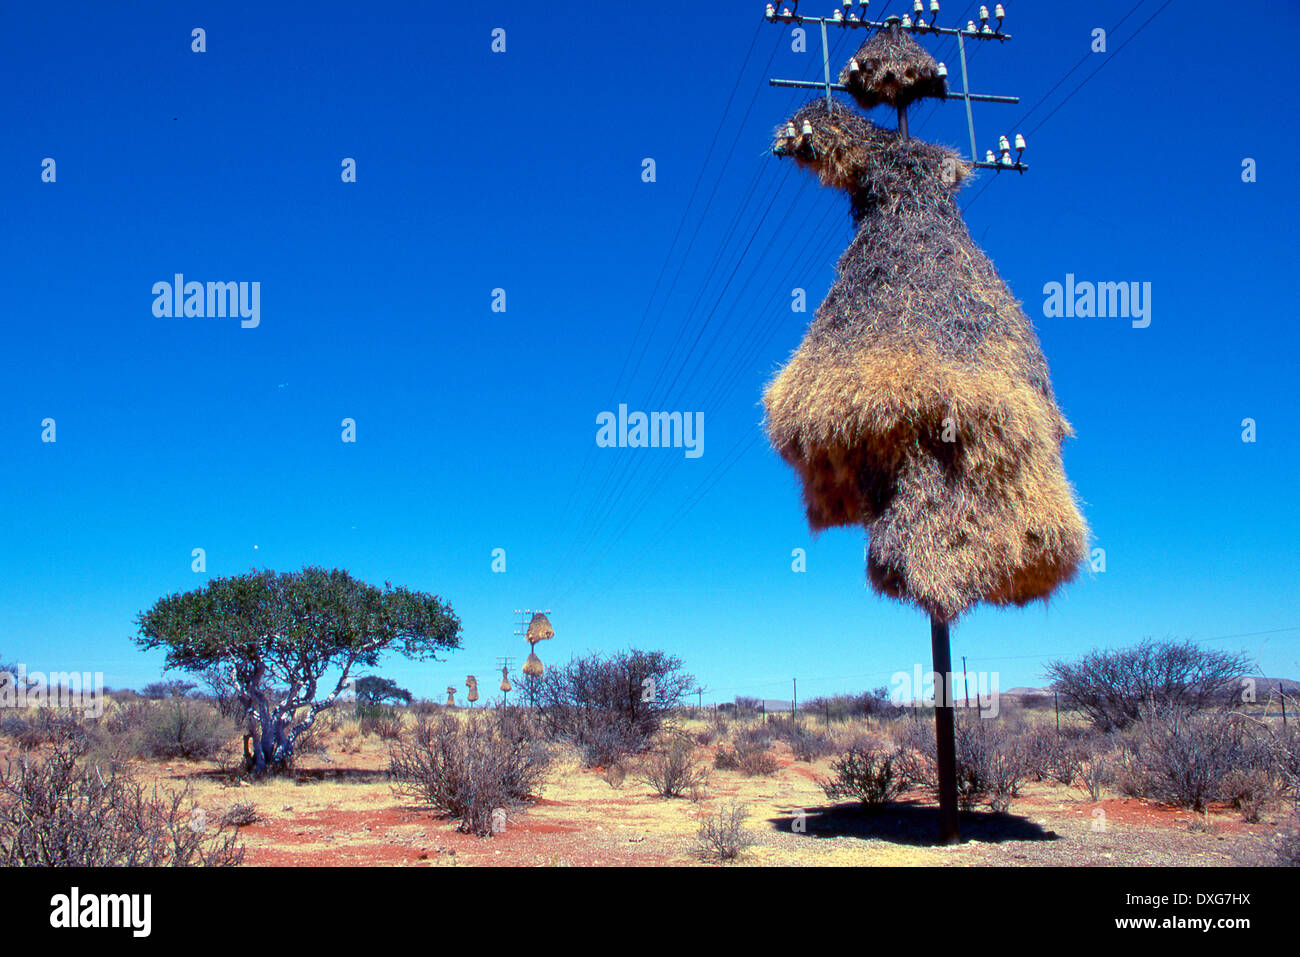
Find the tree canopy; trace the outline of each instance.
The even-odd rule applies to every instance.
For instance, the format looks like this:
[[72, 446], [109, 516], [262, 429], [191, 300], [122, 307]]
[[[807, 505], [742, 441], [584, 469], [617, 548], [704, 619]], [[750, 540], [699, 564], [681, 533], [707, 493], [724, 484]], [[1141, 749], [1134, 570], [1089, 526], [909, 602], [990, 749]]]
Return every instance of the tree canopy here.
[[[301, 572], [281, 573], [265, 570], [211, 580], [204, 588], [166, 596], [138, 616], [136, 642], [145, 649], [166, 648], [166, 668], [198, 673], [215, 667], [226, 671], [235, 683], [247, 715], [254, 719], [257, 745], [249, 760], [258, 771], [290, 759], [295, 739], [312, 724], [318, 711], [332, 705], [349, 681], [350, 670], [359, 665], [374, 667], [386, 651], [417, 660], [436, 660], [437, 651], [459, 647], [461, 623], [448, 604], [435, 596], [386, 583], [382, 589], [358, 580], [344, 570], [307, 566]], [[318, 696], [318, 686], [325, 673], [337, 669], [341, 674], [330, 693]], [[272, 682], [288, 690], [271, 693]], [[299, 720], [296, 713], [305, 707], [309, 714]]]

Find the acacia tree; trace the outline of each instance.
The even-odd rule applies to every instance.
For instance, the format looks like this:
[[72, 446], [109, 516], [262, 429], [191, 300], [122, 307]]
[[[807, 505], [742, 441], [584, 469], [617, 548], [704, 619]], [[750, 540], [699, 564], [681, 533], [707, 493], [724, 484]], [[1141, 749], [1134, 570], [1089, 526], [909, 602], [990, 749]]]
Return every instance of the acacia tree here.
[[[139, 630], [135, 640], [143, 649], [166, 648], [166, 668], [198, 673], [217, 668], [228, 674], [249, 722], [254, 745], [247, 765], [256, 773], [281, 770], [292, 757], [296, 740], [312, 726], [319, 712], [333, 705], [348, 683], [354, 666], [376, 667], [382, 653], [394, 651], [416, 660], [436, 660], [437, 650], [459, 648], [461, 624], [449, 605], [428, 594], [385, 583], [383, 589], [361, 582], [343, 570], [308, 566], [300, 572], [282, 573], [266, 570], [213, 580], [200, 590], [166, 596], [136, 618]], [[327, 673], [337, 670], [340, 674], [330, 693], [318, 698], [319, 685]]]

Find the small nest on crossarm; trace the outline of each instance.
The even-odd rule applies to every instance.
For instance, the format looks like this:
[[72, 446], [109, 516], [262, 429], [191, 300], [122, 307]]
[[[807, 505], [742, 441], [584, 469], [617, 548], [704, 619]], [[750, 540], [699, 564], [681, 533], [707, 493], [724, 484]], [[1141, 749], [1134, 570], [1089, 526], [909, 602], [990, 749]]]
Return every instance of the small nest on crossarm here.
[[[881, 30], [865, 42], [841, 72], [839, 80], [864, 110], [883, 104], [904, 107], [919, 98], [929, 96], [945, 96], [948, 87], [935, 59], [899, 26], [890, 26]], [[851, 69], [856, 62], [858, 70]]]

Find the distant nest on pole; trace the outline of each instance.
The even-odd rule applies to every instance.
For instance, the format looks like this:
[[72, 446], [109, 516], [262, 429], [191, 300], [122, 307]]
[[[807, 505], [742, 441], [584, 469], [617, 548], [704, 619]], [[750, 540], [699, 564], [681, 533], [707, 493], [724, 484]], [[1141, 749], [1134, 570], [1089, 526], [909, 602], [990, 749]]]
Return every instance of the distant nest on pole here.
[[525, 637], [530, 645], [530, 653], [521, 670], [526, 675], [534, 677], [541, 677], [544, 672], [544, 665], [535, 652], [536, 642], [552, 639], [555, 633], [550, 621], [544, 613], [538, 612], [533, 614], [525, 633]]
[[544, 672], [544, 667], [542, 662], [533, 651], [531, 652], [523, 665], [521, 669], [522, 673], [528, 676], [535, 677], [541, 677]]
[[552, 639], [555, 633], [554, 629], [546, 615], [540, 612], [533, 614], [526, 631], [525, 637], [530, 644], [534, 644], [538, 641]]
[[799, 472], [811, 529], [860, 524], [869, 533], [868, 576], [876, 591], [913, 602], [941, 620], [950, 621], [975, 602], [1021, 605], [1045, 597], [1076, 574], [1085, 552], [1087, 532], [1062, 466], [1061, 443], [1072, 431], [1056, 405], [1047, 365], [1031, 323], [989, 259], [971, 240], [955, 196], [970, 167], [954, 152], [876, 127], [844, 105], [830, 110], [820, 97], [777, 128], [773, 153], [791, 157], [851, 197], [857, 233], [837, 265], [837, 277], [794, 355], [765, 390], [766, 430], [775, 449]]
[[939, 65], [929, 53], [897, 25], [892, 25], [879, 31], [862, 45], [840, 74], [839, 81], [863, 109], [870, 109], [883, 103], [903, 108], [920, 97], [945, 95], [947, 91], [946, 79], [941, 73]]

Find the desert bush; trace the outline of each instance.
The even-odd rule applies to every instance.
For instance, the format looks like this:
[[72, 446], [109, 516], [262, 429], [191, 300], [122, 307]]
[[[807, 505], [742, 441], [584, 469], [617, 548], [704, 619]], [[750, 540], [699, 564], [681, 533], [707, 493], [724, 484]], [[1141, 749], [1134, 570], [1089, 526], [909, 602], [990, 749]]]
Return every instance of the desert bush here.
[[1080, 778], [1091, 800], [1096, 801], [1101, 799], [1104, 788], [1113, 783], [1114, 779], [1114, 771], [1110, 762], [1105, 756], [1093, 756], [1082, 763], [1080, 771]]
[[359, 719], [358, 728], [361, 735], [375, 735], [382, 740], [391, 741], [399, 739], [401, 735], [403, 725], [402, 716], [396, 709], [377, 706], [373, 706]]
[[719, 733], [716, 726], [710, 724], [695, 733], [694, 738], [697, 744], [704, 746], [712, 745], [719, 737]]
[[153, 700], [160, 700], [175, 697], [187, 697], [197, 690], [198, 686], [195, 682], [177, 679], [155, 681], [146, 685], [140, 693], [144, 697]]
[[173, 697], [148, 707], [144, 714], [141, 729], [140, 746], [142, 753], [157, 759], [177, 759], [199, 760], [211, 758], [229, 743], [236, 730], [233, 724], [222, 717], [217, 709], [205, 703], [180, 697]]
[[1209, 649], [1187, 642], [1146, 640], [1134, 648], [1091, 652], [1076, 662], [1052, 661], [1046, 669], [1055, 689], [1072, 704], [1082, 710], [1101, 732], [1122, 729], [1139, 721], [1143, 708], [1198, 710], [1223, 702], [1238, 678], [1249, 670], [1249, 660], [1243, 655]]
[[192, 813], [190, 792], [146, 792], [123, 767], [87, 766], [77, 740], [69, 737], [57, 743], [45, 759], [24, 758], [0, 770], [0, 866], [232, 866], [242, 862], [243, 849], [223, 824], [210, 833], [201, 814]]
[[1230, 776], [1236, 772], [1262, 769], [1271, 763], [1264, 743], [1254, 732], [1254, 726], [1238, 716], [1216, 713], [1196, 714], [1184, 706], [1143, 708], [1137, 733], [1129, 740], [1117, 781], [1121, 790], [1128, 794], [1204, 811], [1209, 802], [1224, 799]]
[[244, 802], [237, 802], [226, 809], [221, 816], [220, 820], [223, 826], [237, 828], [249, 826], [261, 820], [261, 816], [256, 807], [252, 803]]
[[725, 861], [735, 860], [746, 848], [755, 844], [755, 839], [744, 826], [748, 813], [745, 806], [733, 803], [719, 808], [702, 821], [696, 835], [696, 852], [704, 858]]
[[38, 708], [26, 714], [9, 715], [0, 720], [0, 732], [13, 739], [21, 751], [29, 752], [54, 743], [72, 740], [83, 752], [102, 744], [104, 736], [99, 722], [73, 711], [66, 711], [49, 708]]
[[604, 769], [602, 775], [605, 781], [613, 788], [617, 790], [622, 788], [626, 779], [627, 773], [627, 766], [621, 761], [616, 761]]
[[707, 784], [707, 773], [695, 758], [690, 744], [684, 740], [678, 739], [671, 742], [664, 752], [647, 756], [641, 766], [641, 777], [661, 798], [676, 798], [692, 792], [702, 792]]
[[836, 753], [838, 749], [835, 742], [829, 735], [807, 732], [789, 740], [789, 744], [796, 759], [801, 762], [810, 763], [828, 755]]
[[460, 819], [459, 830], [483, 836], [492, 834], [492, 816], [494, 809], [519, 807], [538, 793], [551, 756], [542, 742], [520, 731], [526, 727], [522, 722], [512, 722], [497, 711], [482, 715], [472, 714], [460, 720], [444, 714], [434, 719], [421, 718], [408, 738], [391, 745], [389, 769], [396, 791], [426, 803], [442, 814]]
[[633, 649], [608, 656], [594, 655], [572, 658], [567, 664], [551, 667], [532, 687], [548, 736], [574, 744], [588, 767], [608, 765], [620, 757], [644, 751], [670, 714], [680, 706], [683, 696], [696, 685], [692, 676], [681, 671], [681, 660], [662, 652]]
[[748, 736], [741, 734], [736, 737], [734, 746], [720, 746], [715, 754], [714, 767], [720, 770], [736, 770], [748, 777], [758, 777], [773, 774], [780, 768], [780, 764], [770, 750], [768, 739], [762, 736]]
[[832, 778], [818, 782], [829, 799], [852, 798], [873, 809], [881, 807], [893, 800], [905, 789], [906, 783], [897, 770], [898, 753], [869, 747], [856, 747], [851, 748], [831, 763]]
[[1220, 797], [1241, 813], [1242, 820], [1249, 823], [1258, 823], [1263, 810], [1278, 799], [1282, 790], [1273, 775], [1263, 768], [1237, 768], [1231, 770], [1223, 777], [1220, 787]]
[[[998, 720], [958, 713], [955, 731], [956, 767], [958, 799], [962, 808], [968, 810], [985, 801], [996, 811], [1006, 810], [1025, 782], [1041, 764], [1034, 752], [1035, 745]], [[933, 725], [922, 722], [898, 722], [893, 734], [901, 749], [894, 761], [904, 782], [937, 786], [937, 757]]]
[[811, 716], [840, 722], [860, 718], [876, 718], [891, 719], [900, 715], [905, 710], [890, 700], [890, 692], [888, 686], [880, 686], [870, 691], [855, 695], [851, 694], [811, 698], [800, 709]]
[[958, 722], [956, 733], [958, 799], [960, 804], [968, 809], [986, 800], [994, 811], [1006, 811], [1030, 773], [1031, 763], [1023, 742], [1010, 729], [994, 720], [976, 718]]

